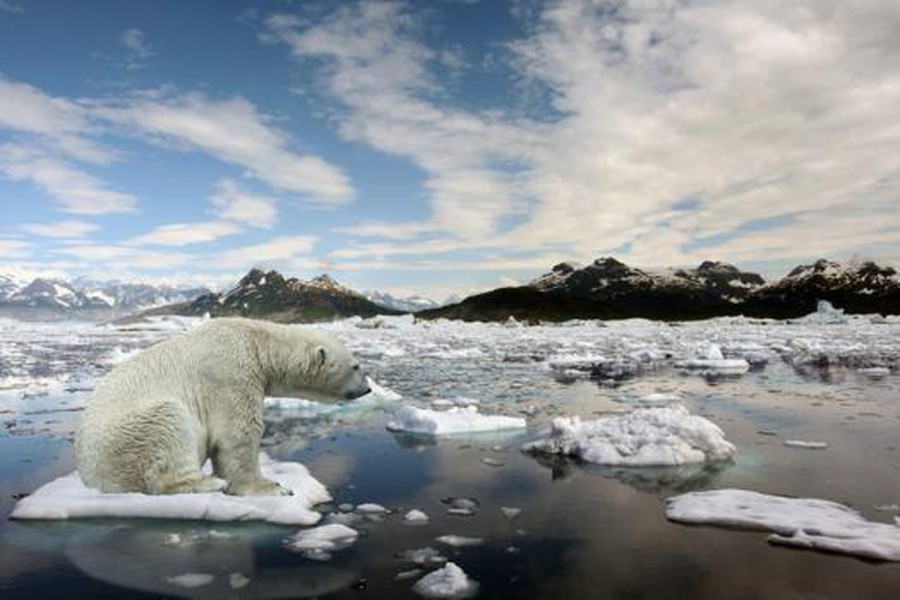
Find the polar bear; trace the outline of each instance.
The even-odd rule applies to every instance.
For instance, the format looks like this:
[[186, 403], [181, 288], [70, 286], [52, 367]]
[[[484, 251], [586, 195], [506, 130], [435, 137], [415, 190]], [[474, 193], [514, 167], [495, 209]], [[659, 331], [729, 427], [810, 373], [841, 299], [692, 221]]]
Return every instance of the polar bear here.
[[[321, 400], [355, 399], [370, 391], [358, 362], [336, 338], [321, 331], [240, 318], [220, 318], [150, 348], [114, 368], [97, 385], [76, 432], [75, 447], [78, 470], [85, 484], [104, 492], [137, 492], [160, 494], [220, 491], [237, 495], [283, 495], [291, 492], [260, 475], [258, 457], [263, 428], [263, 400], [266, 395], [311, 398]], [[209, 458], [213, 463], [213, 476], [201, 474], [201, 466]]]

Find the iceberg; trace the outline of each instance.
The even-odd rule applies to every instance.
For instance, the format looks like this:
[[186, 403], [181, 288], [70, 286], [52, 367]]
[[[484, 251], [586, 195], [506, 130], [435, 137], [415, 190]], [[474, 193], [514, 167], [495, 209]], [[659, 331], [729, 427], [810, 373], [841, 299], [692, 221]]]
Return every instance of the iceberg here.
[[562, 417], [553, 419], [550, 430], [545, 438], [525, 444], [521, 449], [529, 453], [566, 455], [602, 465], [639, 467], [644, 466], [671, 466], [728, 459], [736, 452], [735, 446], [726, 440], [721, 429], [706, 418], [690, 414], [683, 405], [676, 404], [670, 406], [638, 409], [626, 414], [603, 417], [589, 421], [583, 421], [578, 417]]
[[103, 493], [85, 486], [77, 472], [56, 479], [40, 487], [32, 494], [20, 500], [10, 515], [12, 519], [31, 520], [60, 520], [84, 518], [145, 518], [220, 521], [259, 521], [284, 525], [312, 525], [320, 520], [321, 515], [311, 508], [317, 504], [330, 501], [331, 497], [326, 488], [310, 474], [304, 465], [294, 462], [277, 462], [261, 452], [260, 465], [263, 476], [277, 481], [293, 491], [293, 496], [232, 496], [219, 492], [186, 494], [154, 495], [138, 493]]

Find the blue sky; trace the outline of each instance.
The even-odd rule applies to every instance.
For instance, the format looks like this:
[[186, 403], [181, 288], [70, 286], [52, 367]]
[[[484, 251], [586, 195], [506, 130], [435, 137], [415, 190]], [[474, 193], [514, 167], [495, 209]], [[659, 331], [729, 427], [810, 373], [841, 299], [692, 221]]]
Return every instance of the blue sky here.
[[837, 0], [545, 2], [316, 2], [0, 0], [0, 272], [186, 282], [225, 286], [252, 266], [272, 267], [303, 278], [326, 271], [355, 288], [442, 296], [527, 281], [561, 260], [586, 262], [607, 253], [640, 267], [689, 266], [714, 258], [777, 276], [802, 261], [860, 256], [896, 265], [900, 256], [900, 4], [890, 0], [849, 3]]

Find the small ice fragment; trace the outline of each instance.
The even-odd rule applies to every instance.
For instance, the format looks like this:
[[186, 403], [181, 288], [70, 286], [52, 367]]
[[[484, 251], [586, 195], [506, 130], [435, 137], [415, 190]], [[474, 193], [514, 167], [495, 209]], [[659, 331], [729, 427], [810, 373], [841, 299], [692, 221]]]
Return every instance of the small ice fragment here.
[[521, 514], [522, 510], [521, 508], [511, 507], [501, 507], [501, 511], [505, 517], [511, 519], [515, 519]]
[[398, 573], [395, 577], [395, 581], [401, 581], [411, 579], [421, 574], [422, 569], [418, 568], [414, 568], [416, 569], [405, 570]]
[[500, 460], [488, 457], [482, 457], [481, 462], [488, 466], [495, 467], [501, 467], [506, 466], [504, 462]]
[[349, 503], [341, 503], [338, 507], [339, 510], [343, 512], [350, 512], [354, 510], [354, 505]]
[[449, 399], [436, 399], [431, 401], [431, 405], [436, 408], [447, 408], [455, 406], [454, 401]]
[[427, 547], [419, 549], [407, 550], [399, 554], [399, 558], [407, 562], [420, 565], [442, 564], [448, 559], [433, 547]]
[[309, 558], [321, 560], [330, 558], [330, 552], [341, 550], [354, 544], [358, 537], [358, 531], [338, 523], [334, 523], [303, 530], [285, 540], [285, 544], [288, 548], [302, 553]]
[[823, 442], [789, 439], [783, 441], [783, 445], [788, 447], [808, 449], [824, 449], [828, 447], [828, 443]]
[[477, 594], [478, 588], [477, 582], [471, 580], [461, 568], [454, 563], [448, 562], [444, 567], [426, 575], [416, 582], [412, 589], [417, 593], [427, 598], [454, 599], [471, 597]]
[[449, 508], [446, 513], [456, 516], [474, 516], [475, 512], [473, 509], [465, 508]]
[[446, 497], [441, 499], [441, 502], [448, 505], [452, 508], [473, 510], [479, 507], [480, 503], [474, 498], [460, 497]]
[[378, 504], [372, 503], [364, 503], [356, 506], [356, 511], [363, 514], [370, 515], [381, 515], [390, 512], [386, 508]]
[[514, 546], [509, 546], [506, 548], [506, 552], [510, 554], [517, 554], [521, 551], [518, 547]]
[[870, 367], [866, 368], [861, 368], [857, 370], [858, 373], [866, 375], [874, 378], [883, 377], [890, 374], [890, 369], [885, 367]]
[[484, 539], [476, 537], [469, 537], [451, 534], [447, 534], [435, 539], [439, 542], [454, 547], [462, 547], [480, 545], [484, 543]]
[[388, 430], [434, 435], [441, 435], [495, 431], [514, 429], [525, 429], [526, 422], [524, 418], [496, 415], [488, 415], [480, 414], [476, 406], [454, 407], [444, 411], [438, 411], [418, 408], [410, 405], [404, 405], [395, 413], [393, 418], [387, 425]]
[[229, 575], [228, 580], [229, 586], [233, 589], [240, 589], [248, 585], [251, 581], [249, 578], [238, 572], [234, 572]]
[[900, 505], [896, 504], [887, 504], [883, 505], [874, 506], [875, 510], [885, 512], [900, 512]]
[[412, 509], [404, 515], [404, 522], [408, 524], [423, 524], [428, 522], [429, 518], [426, 513], [420, 510], [416, 509]]
[[212, 583], [215, 575], [203, 573], [185, 573], [183, 574], [167, 578], [167, 581], [175, 585], [186, 588], [196, 588], [208, 585]]
[[675, 402], [679, 402], [681, 398], [677, 393], [666, 393], [657, 392], [645, 395], [640, 398], [640, 402], [654, 404], [658, 404]]

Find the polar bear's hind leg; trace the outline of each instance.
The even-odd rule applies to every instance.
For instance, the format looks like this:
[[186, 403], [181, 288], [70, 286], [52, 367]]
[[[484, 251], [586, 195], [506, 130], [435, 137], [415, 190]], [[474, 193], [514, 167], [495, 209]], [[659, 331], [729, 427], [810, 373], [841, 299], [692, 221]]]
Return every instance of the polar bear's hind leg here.
[[196, 434], [189, 411], [181, 403], [165, 400], [153, 404], [129, 417], [115, 432], [113, 444], [115, 460], [114, 473], [129, 474], [128, 491], [138, 491], [151, 494], [165, 494], [210, 492], [223, 490], [226, 484], [222, 479], [202, 474], [200, 468], [203, 458], [199, 454]]

